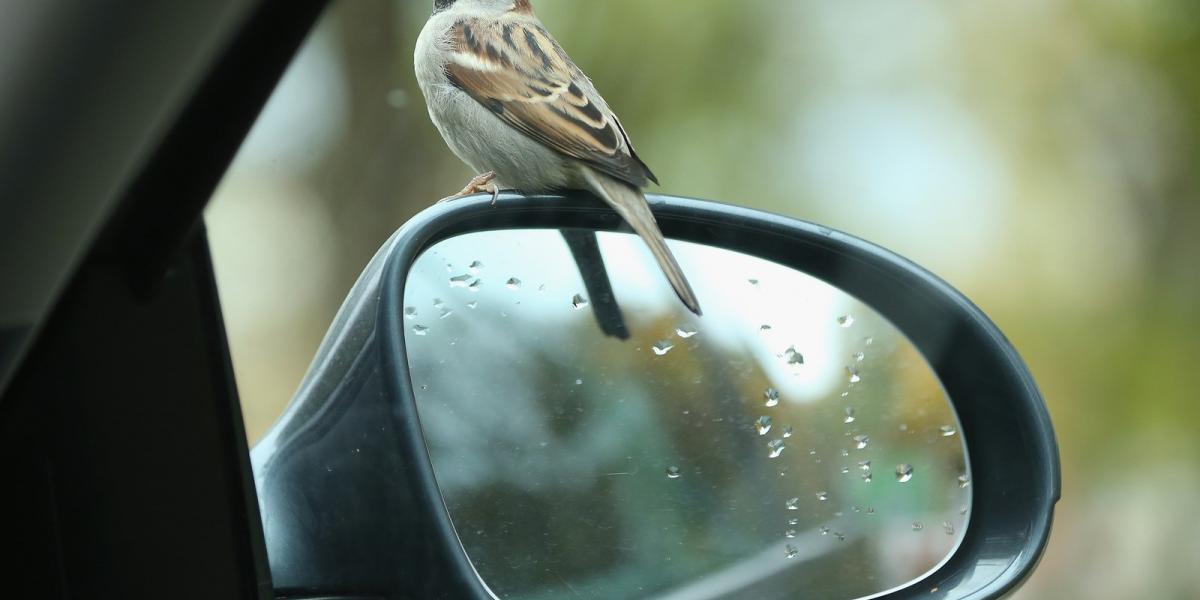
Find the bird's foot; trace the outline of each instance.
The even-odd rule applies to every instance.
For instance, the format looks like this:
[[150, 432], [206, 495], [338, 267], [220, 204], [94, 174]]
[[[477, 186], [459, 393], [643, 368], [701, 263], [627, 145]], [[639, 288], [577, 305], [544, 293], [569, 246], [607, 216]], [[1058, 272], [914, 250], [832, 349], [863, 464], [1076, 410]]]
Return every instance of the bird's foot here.
[[492, 196], [492, 206], [496, 204], [499, 194], [499, 189], [495, 182], [497, 175], [493, 170], [476, 176], [457, 194], [439, 200], [439, 203], [460, 199], [472, 195], [480, 193], [490, 193]]

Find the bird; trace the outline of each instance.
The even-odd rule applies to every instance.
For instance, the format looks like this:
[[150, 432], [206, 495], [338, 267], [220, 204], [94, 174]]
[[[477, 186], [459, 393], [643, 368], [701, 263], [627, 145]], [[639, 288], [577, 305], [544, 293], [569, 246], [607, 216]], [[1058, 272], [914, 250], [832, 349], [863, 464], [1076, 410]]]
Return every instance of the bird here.
[[418, 37], [414, 53], [415, 72], [432, 121], [453, 153], [477, 173], [464, 189], [444, 201], [488, 191], [495, 205], [501, 187], [532, 194], [581, 189], [590, 191], [611, 207], [646, 243], [679, 299], [693, 314], [702, 315], [700, 304], [691, 286], [666, 243], [642, 190], [659, 180], [636, 153], [623, 126], [585, 73], [574, 63], [536, 15], [530, 0], [434, 0], [432, 13]]

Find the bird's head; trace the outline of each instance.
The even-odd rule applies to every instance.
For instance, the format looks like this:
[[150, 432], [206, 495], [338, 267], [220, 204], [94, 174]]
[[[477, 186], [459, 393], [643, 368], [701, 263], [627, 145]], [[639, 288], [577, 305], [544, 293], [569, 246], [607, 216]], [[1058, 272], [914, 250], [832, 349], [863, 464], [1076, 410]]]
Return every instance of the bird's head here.
[[495, 13], [503, 13], [512, 11], [532, 13], [532, 6], [529, 0], [434, 0], [434, 13], [452, 9], [461, 9], [474, 12]]

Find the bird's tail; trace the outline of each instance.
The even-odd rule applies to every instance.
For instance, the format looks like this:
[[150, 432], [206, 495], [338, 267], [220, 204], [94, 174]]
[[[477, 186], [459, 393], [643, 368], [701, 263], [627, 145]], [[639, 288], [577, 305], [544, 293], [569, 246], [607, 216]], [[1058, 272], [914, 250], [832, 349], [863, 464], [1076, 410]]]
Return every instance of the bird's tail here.
[[583, 165], [582, 171], [587, 184], [627, 222], [631, 225], [635, 232], [645, 241], [674, 290], [685, 306], [699, 317], [702, 313], [697, 298], [676, 260], [667, 245], [645, 198], [641, 191], [625, 183]]

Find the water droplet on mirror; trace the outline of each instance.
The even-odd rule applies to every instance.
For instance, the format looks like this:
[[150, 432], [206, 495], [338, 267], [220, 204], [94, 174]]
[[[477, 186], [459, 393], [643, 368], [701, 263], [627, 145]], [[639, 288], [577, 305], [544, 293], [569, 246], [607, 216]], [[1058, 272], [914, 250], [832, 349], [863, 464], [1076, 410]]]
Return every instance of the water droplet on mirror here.
[[924, 528], [923, 524], [919, 522], [913, 522], [911, 527], [913, 531], [918, 532], [923, 530]]
[[845, 540], [845, 536], [843, 533], [834, 531], [833, 534], [838, 541], [843, 541]]
[[750, 285], [754, 286], [758, 286], [760, 282], [759, 280], [754, 278], [751, 278], [747, 280]]
[[852, 439], [854, 440], [856, 449], [863, 450], [867, 448], [869, 444], [870, 440], [869, 436], [864, 434], [855, 435]]
[[698, 331], [691, 328], [685, 327], [678, 327], [676, 330], [676, 335], [683, 339], [688, 339], [698, 334]]
[[819, 529], [821, 535], [824, 536], [828, 535], [830, 532], [830, 528], [827, 526], [821, 526]]
[[771, 325], [763, 324], [759, 329], [759, 333], [763, 335], [769, 334], [773, 329]]
[[581, 310], [589, 305], [589, 301], [580, 294], [575, 294], [572, 300], [572, 307], [576, 310]]
[[514, 277], [507, 280], [506, 287], [511, 290], [517, 290], [521, 288], [522, 282], [517, 278]]
[[469, 265], [468, 270], [473, 274], [478, 275], [482, 270], [484, 266], [483, 262], [478, 261], [474, 261]]
[[829, 493], [823, 490], [815, 493], [816, 497], [819, 501], [824, 502], [828, 501], [829, 497]]
[[841, 473], [844, 474], [849, 474], [851, 469], [847, 466], [843, 466], [842, 468], [841, 466]]
[[800, 498], [798, 497], [792, 497], [785, 502], [786, 510], [798, 510]]
[[799, 555], [799, 551], [794, 545], [788, 544], [785, 548], [785, 556], [787, 559], [791, 559], [795, 558]]
[[857, 367], [849, 366], [845, 368], [848, 376], [848, 380], [850, 384], [855, 384], [861, 382], [861, 376], [859, 371]]
[[454, 311], [449, 309], [442, 309], [440, 314], [439, 319], [445, 319], [454, 314]]
[[433, 307], [437, 309], [441, 309], [445, 306], [445, 302], [439, 298], [435, 298], [433, 301]]
[[871, 467], [871, 461], [869, 460], [858, 461], [858, 468], [862, 471], [869, 471]]
[[869, 472], [863, 474], [862, 479], [864, 483], [871, 483], [873, 480], [873, 474]]
[[764, 391], [765, 403], [766, 407], [774, 407], [778, 405], [780, 400], [779, 392], [774, 388], [768, 388]]
[[783, 354], [783, 357], [788, 365], [793, 367], [803, 365], [805, 361], [803, 355], [792, 346], [787, 349]]
[[849, 328], [854, 324], [855, 320], [852, 315], [847, 314], [843, 316], [838, 317], [837, 321], [838, 325], [844, 328]]
[[421, 325], [415, 325], [412, 329], [413, 333], [418, 336], [425, 336], [428, 334], [429, 328]]
[[789, 518], [787, 522], [788, 524], [793, 526], [798, 525], [800, 519], [796, 518]]
[[850, 454], [848, 450], [844, 449], [843, 448], [840, 452], [840, 453], [842, 457], [848, 457]]
[[416, 307], [411, 306], [404, 308], [404, 313], [407, 319], [415, 319], [418, 315], [418, 311]]
[[776, 439], [768, 442], [768, 447], [770, 450], [768, 458], [776, 458], [781, 455], [786, 446], [782, 439]]
[[464, 274], [450, 278], [450, 283], [451, 287], [462, 288], [468, 287], [469, 283], [474, 277], [470, 274]]
[[668, 340], [660, 340], [653, 345], [652, 350], [658, 356], [664, 356], [674, 348], [674, 344]]
[[911, 480], [914, 475], [914, 470], [911, 464], [898, 464], [895, 470], [898, 483], [905, 483]]
[[852, 355], [853, 359], [857, 362], [863, 362], [865, 359], [865, 353], [861, 352], [857, 352]]
[[873, 345], [875, 340], [874, 341], [874, 337], [868, 337], [864, 338], [864, 345], [869, 347]]
[[948, 535], [955, 535], [955, 527], [950, 521], [946, 521], [942, 523], [944, 532]]
[[477, 308], [478, 306], [478, 301], [471, 301], [466, 304], [467, 307], [472, 310]]
[[772, 426], [772, 419], [768, 416], [763, 415], [759, 417], [755, 422], [755, 426], [757, 433], [761, 436], [766, 435], [770, 430]]
[[679, 467], [675, 466], [671, 466], [666, 469], [666, 474], [668, 478], [672, 479], [676, 479], [681, 477], [681, 471]]
[[969, 476], [965, 474], [959, 475], [957, 479], [959, 488], [965, 489], [970, 486], [971, 481]]
[[943, 437], [951, 437], [955, 435], [956, 431], [955, 427], [949, 425], [945, 425], [940, 428], [940, 432]]
[[856, 415], [854, 407], [844, 407], [844, 415], [843, 423], [848, 424], [855, 422], [856, 418], [855, 413]]
[[791, 438], [794, 433], [794, 428], [790, 425], [786, 425], [782, 430], [782, 438]]
[[793, 529], [786, 529], [784, 533], [785, 538], [792, 539], [797, 537], [797, 530]]

